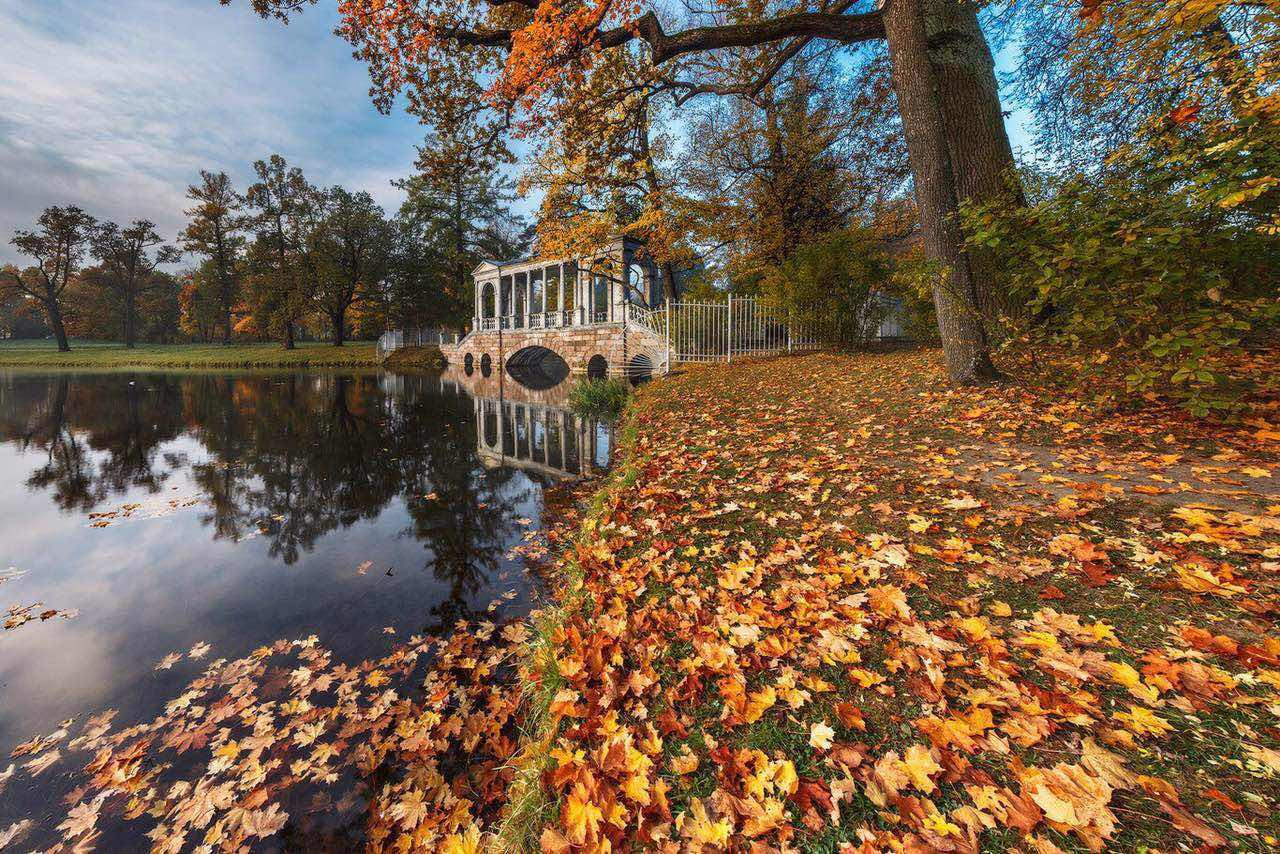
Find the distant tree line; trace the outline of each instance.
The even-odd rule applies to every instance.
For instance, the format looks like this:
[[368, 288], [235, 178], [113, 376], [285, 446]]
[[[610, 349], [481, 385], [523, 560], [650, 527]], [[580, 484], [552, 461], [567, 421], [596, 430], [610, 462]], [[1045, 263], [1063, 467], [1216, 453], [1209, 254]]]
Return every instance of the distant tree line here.
[[506, 208], [514, 195], [497, 162], [478, 165], [433, 155], [443, 144], [434, 136], [424, 148], [418, 173], [395, 184], [407, 193], [399, 211], [389, 217], [368, 192], [315, 185], [277, 153], [253, 163], [254, 181], [241, 191], [225, 172], [203, 171], [188, 190], [187, 226], [169, 243], [149, 220], [139, 219], [125, 226], [98, 219], [75, 205], [48, 207], [31, 228], [15, 231], [10, 243], [29, 263], [0, 268], [0, 338], [51, 338], [66, 352], [74, 339], [113, 340], [132, 348], [139, 342], [220, 342], [276, 340], [289, 349], [299, 340], [324, 340], [341, 347], [347, 340], [375, 338], [385, 327], [418, 326], [461, 328], [472, 315], [471, 269], [483, 258], [516, 256], [527, 250], [531, 230]]

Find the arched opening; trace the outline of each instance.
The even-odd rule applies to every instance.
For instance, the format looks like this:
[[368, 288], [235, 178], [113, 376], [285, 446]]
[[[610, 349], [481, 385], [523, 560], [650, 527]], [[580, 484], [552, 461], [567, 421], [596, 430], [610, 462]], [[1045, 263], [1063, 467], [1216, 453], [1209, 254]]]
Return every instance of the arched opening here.
[[474, 355], [468, 351], [464, 358], [464, 371], [467, 376], [473, 375], [474, 371]]
[[608, 374], [608, 362], [602, 355], [596, 354], [587, 362], [587, 375], [589, 379], [597, 380], [606, 378]]
[[482, 290], [481, 305], [482, 318], [492, 318], [497, 316], [497, 307], [495, 304], [495, 296], [494, 285], [492, 281], [485, 282]]
[[492, 360], [489, 354], [485, 353], [482, 357], [480, 361], [481, 374], [485, 377], [489, 377], [492, 372]]
[[507, 359], [506, 368], [509, 376], [518, 383], [532, 390], [543, 390], [553, 388], [565, 380], [569, 373], [569, 367], [563, 358], [548, 348], [535, 345], [523, 348], [515, 352]]
[[651, 358], [646, 354], [641, 353], [633, 357], [628, 364], [627, 373], [630, 380], [633, 385], [638, 385], [651, 379], [653, 372], [653, 366]]

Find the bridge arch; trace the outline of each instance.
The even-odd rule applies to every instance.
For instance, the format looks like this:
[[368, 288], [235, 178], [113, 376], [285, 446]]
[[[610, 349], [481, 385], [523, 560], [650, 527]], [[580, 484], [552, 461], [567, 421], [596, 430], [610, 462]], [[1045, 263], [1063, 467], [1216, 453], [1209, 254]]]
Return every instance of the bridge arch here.
[[570, 368], [567, 362], [560, 354], [549, 348], [538, 344], [531, 344], [515, 351], [506, 359], [506, 368], [510, 376], [522, 385], [533, 390], [540, 390], [555, 387], [569, 375]]
[[602, 354], [595, 354], [587, 361], [587, 375], [589, 379], [603, 379], [607, 377], [608, 373], [608, 361]]
[[653, 374], [653, 359], [646, 353], [639, 353], [632, 357], [627, 367], [627, 374], [634, 386], [652, 379]]

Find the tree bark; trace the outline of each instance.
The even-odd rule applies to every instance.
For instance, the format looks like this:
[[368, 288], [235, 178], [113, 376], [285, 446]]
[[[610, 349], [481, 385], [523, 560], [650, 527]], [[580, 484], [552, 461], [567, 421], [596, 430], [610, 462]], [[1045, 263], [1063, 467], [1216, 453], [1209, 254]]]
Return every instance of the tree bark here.
[[933, 286], [934, 300], [949, 378], [957, 384], [973, 384], [999, 377], [989, 357], [987, 337], [978, 310], [973, 276], [957, 218], [957, 193], [945, 118], [928, 49], [923, 4], [930, 0], [889, 0], [883, 14], [892, 67], [892, 78], [897, 95], [914, 183], [926, 256], [946, 269]]
[[[978, 20], [976, 7], [971, 0], [922, 0], [924, 28], [951, 160], [957, 201], [991, 202], [1007, 196], [1020, 205], [1024, 198], [1016, 181], [1013, 154], [1004, 121], [992, 53]], [[998, 264], [989, 250], [968, 250], [978, 308], [989, 332], [1001, 315], [1016, 312], [1017, 307], [1010, 304]]]
[[344, 345], [344, 311], [340, 311], [331, 317], [331, 321], [333, 338], [333, 346], [340, 347]]
[[59, 352], [70, 352], [70, 349], [57, 297], [51, 294], [45, 303], [48, 320], [56, 339]]
[[286, 321], [284, 325], [284, 331], [283, 348], [287, 350], [295, 349], [294, 333], [294, 329], [292, 321]]
[[130, 349], [134, 348], [136, 343], [135, 320], [135, 294], [131, 289], [126, 291], [124, 298], [124, 332], [125, 346]]

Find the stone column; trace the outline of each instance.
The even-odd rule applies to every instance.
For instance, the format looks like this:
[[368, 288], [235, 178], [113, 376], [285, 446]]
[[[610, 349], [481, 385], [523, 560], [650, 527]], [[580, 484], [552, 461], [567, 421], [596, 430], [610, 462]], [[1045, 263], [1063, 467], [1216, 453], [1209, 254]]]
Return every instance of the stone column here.
[[561, 318], [565, 317], [564, 287], [564, 268], [561, 264], [557, 278], [557, 300], [556, 305]]

